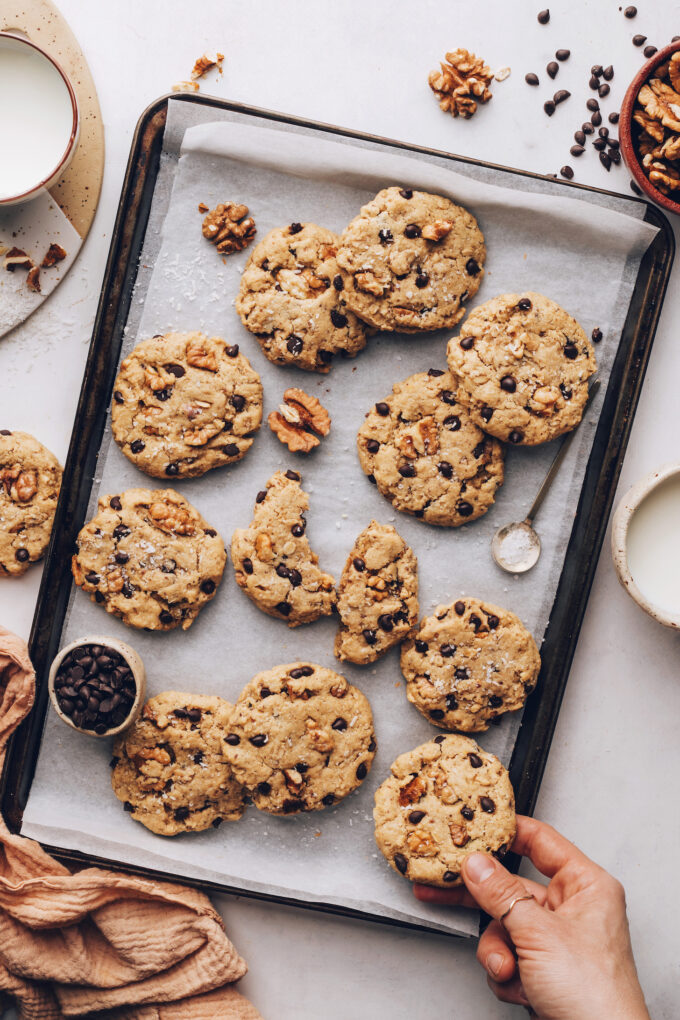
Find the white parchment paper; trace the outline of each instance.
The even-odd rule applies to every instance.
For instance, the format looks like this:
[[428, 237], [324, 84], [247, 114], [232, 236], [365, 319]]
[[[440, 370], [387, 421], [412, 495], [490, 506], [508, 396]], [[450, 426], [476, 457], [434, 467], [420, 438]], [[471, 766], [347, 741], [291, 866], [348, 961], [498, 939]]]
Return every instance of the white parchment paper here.
[[[250, 523], [255, 494], [277, 468], [300, 469], [311, 502], [307, 533], [323, 567], [338, 577], [357, 534], [372, 518], [394, 524], [416, 552], [419, 563], [421, 616], [461, 595], [475, 594], [517, 612], [541, 643], [558, 582], [602, 399], [641, 257], [656, 231], [641, 221], [644, 206], [597, 195], [581, 201], [548, 182], [527, 180], [460, 163], [460, 174], [439, 156], [416, 157], [378, 143], [330, 140], [322, 133], [171, 101], [161, 167], [123, 347], [124, 356], [137, 340], [162, 331], [201, 329], [239, 343], [263, 378], [266, 414], [279, 404], [284, 388], [296, 384], [319, 396], [333, 418], [331, 433], [311, 457], [292, 456], [264, 426], [247, 457], [240, 464], [177, 485], [229, 542], [234, 528]], [[367, 408], [388, 394], [396, 381], [428, 367], [445, 367], [446, 334], [376, 336], [355, 361], [338, 359], [327, 377], [271, 366], [235, 314], [234, 300], [249, 251], [222, 260], [202, 237], [197, 206], [232, 199], [249, 204], [261, 237], [274, 226], [309, 219], [339, 232], [377, 190], [393, 183], [441, 192], [466, 205], [480, 221], [488, 247], [487, 274], [475, 304], [505, 291], [536, 290], [553, 298], [579, 319], [588, 334], [598, 325], [605, 336], [596, 351], [603, 388], [576, 437], [538, 521], [544, 551], [537, 567], [528, 575], [513, 578], [497, 569], [490, 556], [490, 539], [500, 524], [523, 518], [557, 447], [508, 450], [506, 481], [492, 510], [481, 520], [459, 529], [437, 529], [393, 510], [361, 473], [354, 440]], [[24, 818], [23, 832], [49, 843], [248, 890], [353, 908], [443, 931], [470, 935], [478, 929], [474, 914], [419, 904], [407, 883], [389, 868], [373, 843], [372, 796], [395, 757], [438, 732], [407, 702], [396, 649], [372, 667], [340, 666], [333, 657], [334, 619], [293, 630], [261, 613], [238, 589], [229, 563], [216, 598], [188, 632], [134, 633], [78, 592], [73, 593], [62, 641], [104, 631], [131, 641], [146, 661], [150, 695], [171, 688], [221, 695], [233, 701], [255, 672], [301, 658], [339, 669], [365, 692], [373, 706], [379, 748], [371, 773], [359, 791], [334, 808], [308, 815], [276, 819], [249, 808], [243, 820], [202, 834], [163, 839], [133, 822], [110, 791], [108, 743], [81, 737], [48, 715], [36, 774]], [[122, 456], [106, 431], [91, 499], [135, 485], [153, 484]], [[515, 713], [479, 739], [508, 763], [521, 718]]]

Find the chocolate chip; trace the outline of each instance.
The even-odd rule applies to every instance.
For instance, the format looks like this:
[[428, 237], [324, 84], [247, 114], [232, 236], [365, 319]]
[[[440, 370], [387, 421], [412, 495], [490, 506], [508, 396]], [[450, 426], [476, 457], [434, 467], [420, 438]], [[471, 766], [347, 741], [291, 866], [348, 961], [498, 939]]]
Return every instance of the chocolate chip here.
[[591, 74], [597, 77], [601, 77], [603, 72], [603, 66], [600, 64], [596, 64], [591, 67]]
[[[124, 403], [124, 397], [120, 391], [114, 391], [114, 399], [116, 403], [120, 404]], [[2, 434], [7, 434], [3, 432]], [[6, 433], [9, 434], [11, 433]]]
[[114, 528], [112, 534], [114, 538], [119, 539], [127, 536], [131, 533], [130, 528], [121, 523]]
[[302, 481], [301, 480], [301, 474], [291, 469], [288, 469], [285, 473], [285, 477], [290, 480], [298, 482]]
[[530, 72], [525, 75], [525, 82], [532, 86], [539, 86], [539, 80], [538, 76], [534, 73]]
[[299, 233], [303, 229], [302, 224], [298, 222], [290, 223], [289, 229], [289, 233], [293, 235]]
[[329, 806], [333, 804], [335, 800], [335, 796], [333, 793], [329, 793], [322, 798], [322, 802], [325, 806]]
[[133, 806], [129, 801], [125, 801], [123, 805], [124, 811], [131, 813], [135, 810]]
[[592, 75], [589, 80], [589, 87], [596, 92], [599, 88], [600, 82], [598, 76]]
[[255, 502], [258, 504], [262, 503], [265, 499], [267, 495], [267, 490], [261, 490], [257, 493]]
[[454, 609], [457, 615], [462, 616], [465, 611], [465, 604], [461, 599], [454, 604]]
[[159, 615], [159, 619], [162, 624], [167, 625], [173, 623], [173, 617], [169, 611], [162, 610]]
[[548, 116], [552, 116], [557, 108], [553, 100], [547, 100], [544, 104], [543, 108], [545, 112]]
[[516, 381], [511, 375], [507, 375], [502, 377], [500, 383], [501, 389], [509, 393], [514, 393], [516, 390]]
[[451, 657], [455, 655], [456, 649], [456, 645], [446, 643], [440, 647], [440, 654], [445, 658]]
[[563, 383], [560, 383], [560, 390], [565, 400], [570, 400], [572, 396], [572, 390]]
[[133, 441], [130, 445], [130, 449], [133, 454], [137, 454], [141, 452], [145, 449], [145, 443], [140, 439], [138, 439]]
[[286, 617], [290, 615], [292, 607], [288, 603], [280, 602], [275, 606], [275, 610], [282, 615]]
[[242, 562], [242, 567], [246, 574], [251, 575], [253, 572], [253, 564], [251, 558], [245, 558]]
[[418, 824], [425, 816], [427, 812], [420, 810], [414, 810], [409, 813], [408, 819], [411, 824]]
[[546, 71], [550, 78], [553, 79], [555, 78], [559, 70], [559, 65], [554, 61], [550, 61], [546, 67]]
[[369, 645], [375, 645], [377, 638], [377, 632], [372, 629], [364, 629], [362, 633], [365, 641]]
[[558, 61], [562, 62], [567, 60], [570, 56], [570, 49], [558, 49], [555, 54]]
[[484, 421], [488, 423], [491, 419], [495, 410], [488, 405], [484, 405], [480, 411], [480, 415]]
[[344, 288], [344, 283], [341, 275], [337, 274], [333, 279], [333, 285], [336, 291], [342, 291]]
[[169, 386], [159, 391], [156, 391], [154, 395], [156, 399], [163, 402], [169, 399], [173, 391], [173, 387]]
[[635, 34], [632, 39], [633, 45], [639, 47], [643, 45], [646, 41], [647, 37], [641, 34]]
[[494, 631], [498, 627], [500, 622], [499, 617], [493, 614], [489, 614], [487, 617], [487, 623], [490, 629]]
[[434, 368], [429, 368], [427, 373], [428, 377], [439, 377], [445, 374], [443, 370]]
[[398, 471], [402, 477], [408, 478], [412, 478], [416, 476], [416, 469], [414, 465], [410, 463], [405, 463], [398, 468]]
[[239, 448], [236, 444], [230, 443], [221, 448], [224, 454], [229, 457], [235, 457], [240, 453]]
[[465, 819], [469, 821], [474, 818], [474, 810], [467, 806], [463, 806], [461, 809], [461, 814]]
[[561, 168], [560, 173], [563, 177], [569, 180], [573, 179], [574, 175], [573, 167], [566, 165]]
[[415, 279], [415, 284], [417, 288], [422, 289], [429, 283], [429, 275], [421, 270], [418, 270]]
[[379, 239], [381, 244], [385, 245], [392, 244], [394, 240], [393, 235], [391, 230], [387, 228], [383, 228], [379, 230]]
[[614, 70], [613, 65], [608, 65], [603, 71], [603, 78], [608, 82], [612, 80], [614, 76]]
[[419, 225], [414, 223], [408, 223], [404, 229], [404, 234], [407, 238], [412, 239], [416, 238], [421, 236], [421, 229]]
[[347, 326], [348, 322], [347, 317], [343, 314], [334, 309], [330, 313], [331, 323], [332, 321], [333, 326], [339, 329]]
[[375, 406], [375, 411], [381, 416], [385, 417], [389, 415], [390, 408], [388, 404], [384, 402], [378, 402]]
[[490, 695], [489, 702], [490, 706], [495, 708], [501, 706], [503, 702], [502, 696], [494, 695]]
[[262, 795], [267, 797], [271, 792], [271, 787], [269, 783], [265, 782], [260, 782], [257, 787], [258, 792]]
[[548, 8], [539, 12], [537, 16], [538, 21], [542, 26], [548, 23], [550, 19], [550, 12]]
[[365, 572], [365, 563], [363, 559], [357, 557], [353, 559], [353, 565], [355, 569], [359, 572]]
[[225, 349], [225, 353], [231, 358], [236, 358], [239, 353], [239, 347], [238, 343], [233, 345], [227, 345]]
[[582, 130], [585, 135], [590, 135], [594, 133], [594, 125], [589, 121], [582, 124]]
[[28, 561], [30, 553], [24, 548], [18, 548], [15, 553], [15, 557], [17, 561], [22, 562]]
[[598, 93], [601, 98], [605, 98], [610, 92], [610, 85], [606, 83], [601, 84], [598, 89]]
[[249, 737], [249, 741], [254, 747], [260, 748], [266, 745], [268, 741], [268, 735], [263, 733], [259, 733], [250, 738]]
[[475, 276], [480, 273], [481, 269], [478, 263], [474, 258], [469, 258], [466, 263], [466, 273], [471, 276]]
[[643, 52], [645, 57], [649, 59], [657, 53], [657, 47], [653, 46], [654, 45], [649, 45], [644, 48]]
[[606, 143], [605, 139], [599, 137], [593, 141], [593, 148], [599, 151], [604, 151], [605, 147], [606, 147]]
[[446, 870], [442, 876], [443, 880], [448, 883], [454, 882], [459, 878], [459, 873], [454, 872], [450, 870]]
[[458, 431], [461, 427], [461, 423], [460, 418], [456, 415], [451, 415], [444, 419], [443, 424], [451, 431]]
[[608, 146], [609, 146], [610, 150], [618, 150], [620, 146], [619, 140], [615, 138], [609, 138], [607, 142]]
[[585, 149], [582, 144], [578, 144], [570, 147], [570, 154], [575, 157], [579, 157], [584, 153]]
[[443, 710], [439, 709], [433, 709], [429, 712], [429, 716], [434, 720], [439, 721], [443, 719], [445, 714]]
[[527, 311], [532, 309], [532, 301], [528, 298], [524, 297], [519, 300], [517, 304], [517, 308], [523, 311]]
[[291, 335], [286, 342], [287, 349], [292, 355], [297, 356], [302, 352], [303, 346], [303, 341], [299, 336]]
[[419, 639], [415, 639], [415, 648], [419, 653], [423, 654], [427, 652], [429, 647], [427, 643]]
[[558, 105], [567, 100], [572, 94], [567, 90], [563, 89], [558, 91], [553, 95], [553, 100], [556, 105]]
[[491, 814], [495, 812], [495, 802], [490, 798], [484, 796], [480, 798], [480, 805], [483, 811]]
[[509, 442], [516, 445], [521, 443], [524, 438], [524, 433], [520, 430], [512, 430], [508, 437]]
[[165, 474], [169, 476], [176, 476], [179, 472], [179, 466], [177, 462], [172, 462], [165, 466]]
[[606, 170], [609, 172], [611, 168], [612, 161], [611, 157], [608, 153], [604, 152], [600, 152], [599, 157], [600, 161]]
[[451, 479], [453, 475], [453, 467], [448, 461], [442, 461], [437, 464], [437, 468], [439, 472], [443, 477], [447, 479]]
[[215, 590], [216, 586], [214, 581], [207, 579], [201, 583], [201, 591], [206, 594], [212, 594]]
[[305, 521], [301, 521], [303, 522], [294, 524], [291, 528], [291, 533], [296, 537], [300, 537], [304, 534], [305, 530]]
[[245, 397], [239, 394], [234, 394], [231, 398], [231, 403], [237, 412], [242, 411], [246, 405], [246, 401]]
[[637, 13], [637, 8], [633, 5], [626, 7], [623, 13], [626, 18], [631, 19], [635, 17]]
[[399, 189], [399, 194], [405, 199], [410, 200], [413, 196], [413, 189]]
[[601, 341], [603, 337], [603, 333], [599, 327], [595, 327], [592, 332], [591, 337], [593, 341], [597, 343]]
[[393, 858], [394, 864], [397, 869], [400, 873], [405, 874], [408, 867], [408, 863], [406, 857], [400, 853], [396, 853]]
[[483, 763], [482, 759], [474, 752], [469, 752], [468, 756], [471, 766], [476, 769], [482, 767]]
[[601, 126], [598, 131], [598, 136], [603, 139], [607, 140], [609, 135], [609, 129], [605, 126]]
[[433, 738], [433, 742], [436, 744], [440, 744], [444, 742], [445, 736], [440, 734]]
[[205, 528], [203, 533], [207, 536], [211, 537], [215, 537], [217, 536], [217, 532], [213, 529], [209, 528]]
[[134, 592], [134, 588], [126, 581], [123, 585], [121, 591], [125, 598], [129, 599], [133, 597]]
[[366, 776], [368, 771], [367, 765], [363, 762], [359, 764], [356, 770], [356, 776], [359, 780], [363, 780]]
[[581, 130], [577, 130], [574, 134], [574, 138], [576, 143], [581, 146], [585, 144], [585, 133]]
[[462, 517], [466, 517], [471, 516], [474, 511], [473, 506], [468, 502], [463, 500], [459, 500], [455, 508], [457, 513]]
[[449, 405], [455, 405], [456, 401], [455, 395], [452, 391], [448, 390], [441, 390], [439, 396], [443, 402]]
[[384, 631], [388, 633], [392, 631], [394, 626], [394, 622], [393, 618], [391, 614], [381, 614], [378, 618], [378, 624], [380, 628]]

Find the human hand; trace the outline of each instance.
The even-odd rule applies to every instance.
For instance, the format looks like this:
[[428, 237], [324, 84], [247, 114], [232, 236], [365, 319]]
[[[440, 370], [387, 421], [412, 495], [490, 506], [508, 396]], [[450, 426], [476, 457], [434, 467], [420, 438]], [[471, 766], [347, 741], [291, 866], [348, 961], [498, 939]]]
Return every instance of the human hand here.
[[[448, 890], [421, 885], [414, 886], [414, 894], [424, 902], [480, 907], [493, 918], [480, 939], [476, 957], [488, 973], [487, 982], [499, 1000], [528, 1007], [531, 1015], [543, 1020], [650, 1020], [632, 954], [623, 886], [548, 824], [520, 815], [512, 851], [529, 858], [537, 869], [550, 880], [547, 886], [512, 874], [491, 856], [475, 852], [465, 859], [461, 873], [466, 886]], [[514, 900], [532, 894], [532, 899], [519, 899], [506, 915]]]

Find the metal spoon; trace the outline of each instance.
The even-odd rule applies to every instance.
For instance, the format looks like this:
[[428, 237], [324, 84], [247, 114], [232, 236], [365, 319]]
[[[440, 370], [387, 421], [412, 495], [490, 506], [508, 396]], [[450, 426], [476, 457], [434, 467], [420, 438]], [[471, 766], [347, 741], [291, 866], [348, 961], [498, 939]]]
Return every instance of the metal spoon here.
[[[574, 434], [575, 430], [566, 435], [540, 487], [536, 497], [524, 521], [506, 524], [497, 530], [492, 540], [491, 548], [493, 557], [498, 566], [513, 574], [528, 572], [537, 562], [541, 552], [541, 544], [539, 536], [533, 527], [533, 522], [565, 457]], [[584, 410], [584, 417], [600, 387], [600, 380], [595, 380], [590, 387], [588, 398]]]

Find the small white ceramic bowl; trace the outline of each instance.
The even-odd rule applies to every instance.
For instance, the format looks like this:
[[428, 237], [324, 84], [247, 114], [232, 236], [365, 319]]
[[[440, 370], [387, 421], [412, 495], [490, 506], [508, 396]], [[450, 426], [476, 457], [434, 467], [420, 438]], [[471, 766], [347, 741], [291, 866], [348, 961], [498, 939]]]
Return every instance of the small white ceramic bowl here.
[[[75, 153], [79, 139], [80, 117], [76, 96], [70, 81], [61, 67], [46, 51], [25, 36], [9, 31], [0, 33], [0, 75], [2, 82], [2, 102], [4, 109], [0, 116], [0, 123], [9, 134], [2, 139], [3, 159], [11, 162], [11, 184], [7, 184], [9, 191], [0, 187], [0, 209], [31, 200], [57, 182], [65, 172]], [[38, 138], [42, 138], [43, 154], [38, 153], [39, 142], [34, 140], [35, 134], [26, 133], [27, 122], [22, 119], [21, 101], [33, 102], [41, 112], [36, 121], [43, 125], [37, 128]], [[13, 136], [23, 138], [29, 151], [24, 152], [12, 144]], [[43, 104], [38, 100], [44, 93], [45, 97]], [[4, 182], [0, 172], [0, 185]]]
[[680, 463], [669, 463], [643, 477], [631, 488], [618, 505], [613, 516], [611, 541], [613, 558], [619, 581], [627, 592], [642, 609], [658, 622], [668, 627], [680, 629], [680, 612], [672, 613], [654, 604], [639, 588], [630, 570], [628, 560], [628, 533], [631, 522], [636, 512], [643, 502], [656, 488], [675, 476], [680, 476]]
[[[111, 637], [96, 635], [79, 639], [62, 648], [54, 659], [50, 668], [48, 682], [48, 693], [53, 706], [60, 719], [78, 732], [97, 738], [107, 738], [117, 735], [133, 724], [139, 716], [145, 700], [146, 686], [145, 668], [140, 657], [131, 646], [121, 640]], [[64, 713], [59, 706], [54, 686], [54, 682], [60, 666], [65, 657], [77, 647], [94, 644], [110, 648], [117, 652], [126, 660], [132, 671], [136, 686], [136, 696], [129, 713], [124, 722], [102, 734], [98, 734], [91, 730], [78, 727], [69, 716]]]

